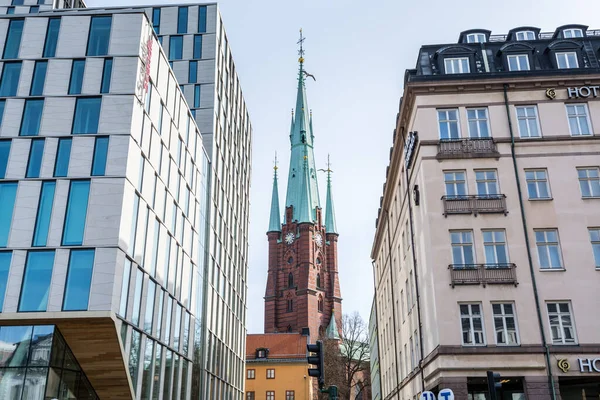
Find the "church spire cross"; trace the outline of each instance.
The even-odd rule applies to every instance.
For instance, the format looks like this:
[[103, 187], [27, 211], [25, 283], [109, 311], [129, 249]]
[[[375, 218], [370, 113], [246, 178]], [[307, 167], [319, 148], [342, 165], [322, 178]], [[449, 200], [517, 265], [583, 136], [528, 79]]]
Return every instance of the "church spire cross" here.
[[303, 44], [306, 38], [304, 37], [303, 36], [303, 32], [301, 27], [300, 30], [300, 37], [297, 43], [299, 46], [298, 55], [300, 56], [299, 58], [299, 62], [302, 64], [304, 60], [304, 56], [305, 52], [303, 48]]

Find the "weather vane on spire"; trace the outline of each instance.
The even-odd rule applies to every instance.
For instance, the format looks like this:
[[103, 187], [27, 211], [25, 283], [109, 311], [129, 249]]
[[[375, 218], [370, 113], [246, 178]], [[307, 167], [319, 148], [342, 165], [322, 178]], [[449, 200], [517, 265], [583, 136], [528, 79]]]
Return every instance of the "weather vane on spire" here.
[[305, 37], [303, 37], [302, 29], [300, 29], [300, 38], [297, 43], [300, 46], [298, 51], [299, 57], [300, 55], [299, 62], [301, 63], [304, 61], [303, 57], [305, 53], [305, 52], [303, 49], [303, 42], [305, 41]]
[[274, 168], [275, 173], [277, 172], [278, 168], [277, 152], [275, 152], [274, 165], [273, 170]]
[[328, 153], [327, 165], [327, 169], [319, 169], [319, 171], [326, 172], [328, 176], [328, 181], [330, 178], [330, 176], [333, 171], [331, 168], [330, 156]]

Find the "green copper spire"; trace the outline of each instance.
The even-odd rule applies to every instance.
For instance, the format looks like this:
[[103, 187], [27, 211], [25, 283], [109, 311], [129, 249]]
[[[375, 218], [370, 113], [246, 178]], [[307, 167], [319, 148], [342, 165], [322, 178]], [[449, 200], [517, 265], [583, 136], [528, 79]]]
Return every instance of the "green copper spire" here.
[[329, 339], [337, 339], [339, 340], [340, 338], [335, 317], [335, 312], [336, 311], [332, 310], [331, 319], [330, 317], [330, 322], [326, 330], [326, 337]]
[[270, 215], [270, 219], [268, 232], [281, 232], [281, 224], [279, 206], [279, 202], [277, 176], [277, 168], [278, 170], [277, 161], [277, 157], [275, 154], [273, 186], [271, 208]]
[[316, 218], [316, 208], [320, 206], [319, 196], [313, 148], [313, 137], [305, 86], [305, 79], [307, 75], [313, 77], [304, 70], [304, 51], [302, 46], [304, 39], [300, 30], [299, 70], [298, 79], [297, 100], [290, 133], [291, 151], [289, 175], [285, 207], [293, 206], [293, 219], [299, 222], [314, 222]]
[[328, 157], [327, 170], [327, 183], [326, 206], [326, 214], [325, 219], [326, 233], [338, 233], [336, 224], [335, 213], [331, 187], [331, 173], [333, 172], [330, 167], [329, 155]]

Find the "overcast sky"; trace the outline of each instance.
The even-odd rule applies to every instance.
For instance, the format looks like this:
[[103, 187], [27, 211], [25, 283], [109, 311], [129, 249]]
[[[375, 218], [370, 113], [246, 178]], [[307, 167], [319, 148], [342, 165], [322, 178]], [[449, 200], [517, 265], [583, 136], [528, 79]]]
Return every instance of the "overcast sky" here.
[[[298, 29], [303, 28], [305, 40], [305, 68], [317, 78], [307, 82], [308, 102], [312, 110], [317, 168], [323, 168], [330, 153], [333, 171], [333, 187], [339, 236], [339, 267], [344, 313], [357, 311], [368, 321], [374, 289], [370, 254], [375, 228], [375, 220], [382, 191], [405, 69], [414, 68], [419, 47], [423, 44], [456, 42], [460, 31], [475, 28], [486, 28], [497, 34], [506, 33], [510, 28], [527, 25], [540, 27], [544, 31], [554, 31], [555, 27], [570, 23], [586, 24], [599, 29], [600, 0], [508, 0], [498, 1], [396, 0], [374, 1], [336, 0], [222, 0], [219, 4], [254, 131], [253, 144], [247, 327], [249, 333], [263, 333], [263, 311], [267, 266], [267, 231], [272, 183], [272, 160], [276, 151], [280, 162], [280, 200], [284, 203], [289, 156], [289, 139], [290, 113], [295, 104], [296, 89]], [[89, 7], [134, 4], [152, 4], [152, 0], [86, 0]], [[325, 179], [320, 176], [321, 202], [324, 207]], [[162, 4], [179, 4], [187, 1], [156, 0]]]

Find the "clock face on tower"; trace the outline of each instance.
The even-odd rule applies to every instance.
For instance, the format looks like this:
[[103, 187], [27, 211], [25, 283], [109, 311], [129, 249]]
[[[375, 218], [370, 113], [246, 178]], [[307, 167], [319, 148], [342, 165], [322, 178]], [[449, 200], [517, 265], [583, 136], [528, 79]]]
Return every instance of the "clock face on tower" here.
[[317, 246], [321, 247], [323, 243], [323, 239], [320, 233], [316, 233], [314, 237], [315, 242], [317, 245]]
[[289, 245], [290, 245], [294, 242], [295, 236], [292, 232], [290, 232], [286, 234], [285, 238], [285, 242]]

